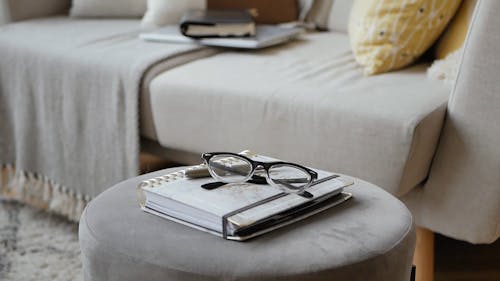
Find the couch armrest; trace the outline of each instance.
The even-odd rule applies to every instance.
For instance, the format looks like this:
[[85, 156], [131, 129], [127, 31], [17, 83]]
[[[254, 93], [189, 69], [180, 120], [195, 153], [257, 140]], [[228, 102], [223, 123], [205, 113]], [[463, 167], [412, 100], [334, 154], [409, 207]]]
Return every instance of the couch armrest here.
[[0, 24], [5, 23], [33, 18], [42, 17], [59, 14], [64, 14], [68, 12], [72, 0], [0, 0]]
[[477, 4], [467, 38], [457, 81], [448, 104], [448, 112], [438, 148], [426, 185], [406, 197], [414, 212], [418, 224], [453, 237], [475, 243], [489, 243], [495, 241], [500, 235], [500, 31], [500, 1], [492, 0], [480, 0]]

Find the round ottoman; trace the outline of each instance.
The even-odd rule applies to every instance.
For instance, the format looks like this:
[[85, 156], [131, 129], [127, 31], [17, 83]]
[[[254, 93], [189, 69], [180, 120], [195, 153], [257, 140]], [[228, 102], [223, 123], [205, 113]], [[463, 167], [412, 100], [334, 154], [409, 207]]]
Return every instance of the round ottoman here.
[[415, 242], [414, 226], [411, 214], [401, 202], [380, 188], [358, 179], [353, 179], [355, 184], [345, 190], [355, 196], [345, 203], [304, 220], [244, 242], [229, 241], [144, 212], [139, 207], [136, 201], [136, 187], [142, 180], [172, 172], [176, 169], [169, 169], [145, 175], [122, 182], [109, 189], [90, 202], [80, 220], [79, 233], [85, 281], [170, 280], [188, 281], [231, 280], [284, 280], [291, 281], [322, 280], [409, 281]]

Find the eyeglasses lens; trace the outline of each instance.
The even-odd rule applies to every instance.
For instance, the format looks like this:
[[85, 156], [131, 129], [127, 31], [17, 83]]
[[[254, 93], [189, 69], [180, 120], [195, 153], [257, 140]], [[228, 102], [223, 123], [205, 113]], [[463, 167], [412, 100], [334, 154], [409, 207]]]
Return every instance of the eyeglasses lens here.
[[297, 167], [291, 165], [281, 164], [277, 164], [270, 167], [269, 172], [269, 177], [272, 184], [288, 192], [297, 193], [301, 192], [308, 187], [311, 181], [311, 177], [309, 173]]
[[212, 175], [213, 176], [221, 181], [228, 183], [244, 182], [249, 178], [252, 171], [252, 165], [245, 159], [241, 158], [231, 155], [226, 155], [222, 154], [211, 157], [208, 164], [209, 166], [209, 170]]

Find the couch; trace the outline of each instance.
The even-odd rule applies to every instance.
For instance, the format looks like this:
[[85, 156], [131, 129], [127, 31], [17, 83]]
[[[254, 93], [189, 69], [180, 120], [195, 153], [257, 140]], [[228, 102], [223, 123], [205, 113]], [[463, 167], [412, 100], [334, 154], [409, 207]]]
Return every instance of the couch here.
[[[143, 150], [187, 164], [198, 162], [200, 152], [220, 150], [235, 151], [247, 149], [285, 159], [362, 178], [378, 185], [403, 200], [411, 210], [418, 225], [450, 237], [475, 243], [491, 243], [500, 236], [500, 139], [500, 84], [496, 77], [500, 62], [496, 59], [500, 38], [496, 28], [500, 23], [500, 1], [483, 0], [478, 3], [461, 58], [459, 76], [452, 91], [439, 81], [428, 79], [425, 72], [430, 63], [421, 62], [402, 70], [368, 77], [363, 75], [351, 54], [345, 21], [329, 32], [309, 32], [300, 39], [287, 45], [252, 52], [212, 49], [193, 59], [182, 60], [166, 71], [157, 71], [142, 83], [140, 94], [140, 132]], [[11, 0], [2, 2], [0, 20], [10, 23], [0, 28], [11, 27], [25, 32], [35, 40], [46, 40], [42, 33], [85, 21], [91, 21], [112, 33], [111, 25], [119, 21], [127, 22], [121, 29], [131, 28], [140, 20], [74, 19], [66, 17], [69, 0], [45, 0], [41, 1]], [[9, 43], [19, 49], [25, 48], [26, 40], [18, 43], [14, 40]], [[32, 31], [42, 21], [43, 29]], [[347, 11], [336, 11], [340, 15], [348, 15]], [[339, 5], [345, 9], [350, 5]]]

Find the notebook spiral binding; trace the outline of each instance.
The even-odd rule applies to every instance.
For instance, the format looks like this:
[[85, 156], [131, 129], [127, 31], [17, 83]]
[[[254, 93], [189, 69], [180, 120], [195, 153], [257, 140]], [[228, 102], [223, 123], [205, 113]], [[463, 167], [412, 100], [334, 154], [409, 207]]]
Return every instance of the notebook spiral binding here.
[[[137, 203], [143, 208], [145, 207], [146, 199], [144, 192], [144, 188], [152, 188], [161, 186], [162, 184], [174, 181], [181, 179], [186, 178], [186, 172], [195, 170], [204, 172], [208, 174], [207, 166], [204, 162], [202, 164], [191, 166], [185, 169], [172, 173], [145, 180], [139, 183], [137, 187]], [[243, 151], [239, 154], [249, 157], [253, 157], [257, 155], [248, 150]], [[235, 162], [232, 160], [228, 159], [226, 160], [222, 160], [222, 162], [229, 163]]]

